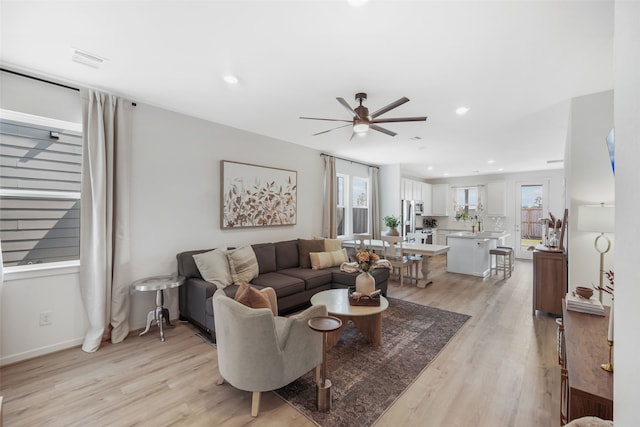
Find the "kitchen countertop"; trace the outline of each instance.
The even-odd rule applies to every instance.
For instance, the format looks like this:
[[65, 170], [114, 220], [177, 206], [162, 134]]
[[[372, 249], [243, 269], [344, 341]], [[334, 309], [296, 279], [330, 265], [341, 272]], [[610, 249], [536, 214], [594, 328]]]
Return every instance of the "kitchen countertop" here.
[[509, 232], [503, 231], [484, 231], [480, 232], [462, 231], [447, 234], [448, 239], [449, 238], [479, 239], [500, 239], [505, 238], [510, 236]]

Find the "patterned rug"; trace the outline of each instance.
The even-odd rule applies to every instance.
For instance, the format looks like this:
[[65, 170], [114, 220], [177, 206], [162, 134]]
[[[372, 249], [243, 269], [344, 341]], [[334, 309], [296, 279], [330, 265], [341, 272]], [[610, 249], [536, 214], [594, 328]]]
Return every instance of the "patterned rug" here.
[[330, 412], [318, 412], [316, 408], [316, 394], [313, 372], [274, 392], [317, 424], [324, 427], [343, 426], [371, 426], [404, 391], [442, 350], [449, 341], [471, 316], [421, 305], [388, 297], [389, 307], [383, 314], [382, 329], [382, 346], [374, 347], [367, 343], [360, 333], [350, 321], [340, 340], [328, 353], [328, 377], [332, 383], [332, 408]]

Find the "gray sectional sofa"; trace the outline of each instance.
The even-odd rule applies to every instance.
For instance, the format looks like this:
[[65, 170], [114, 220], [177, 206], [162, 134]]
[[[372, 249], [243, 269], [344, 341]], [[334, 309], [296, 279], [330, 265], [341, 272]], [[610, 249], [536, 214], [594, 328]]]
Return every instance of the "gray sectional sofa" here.
[[[341, 271], [339, 266], [315, 270], [307, 267], [303, 259], [309, 255], [303, 252], [302, 265], [299, 249], [306, 240], [289, 240], [272, 243], [251, 244], [259, 266], [259, 275], [249, 282], [257, 288], [271, 287], [275, 290], [278, 301], [279, 315], [285, 315], [308, 306], [313, 295], [326, 289], [355, 287], [355, 278], [359, 273], [349, 273]], [[210, 249], [188, 251], [177, 254], [177, 266], [178, 274], [185, 277], [185, 282], [179, 289], [179, 298], [180, 318], [190, 322], [208, 334], [215, 342], [215, 328], [213, 314], [212, 296], [217, 289], [216, 285], [203, 279], [192, 255], [210, 251]], [[376, 287], [386, 296], [389, 274], [389, 269], [381, 268], [371, 272], [376, 281]], [[224, 288], [224, 293], [233, 298], [239, 286], [232, 284]]]

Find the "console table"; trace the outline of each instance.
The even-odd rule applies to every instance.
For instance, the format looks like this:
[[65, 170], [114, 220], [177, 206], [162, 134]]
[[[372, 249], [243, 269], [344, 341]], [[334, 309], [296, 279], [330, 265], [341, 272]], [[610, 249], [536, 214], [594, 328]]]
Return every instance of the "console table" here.
[[562, 366], [561, 415], [561, 422], [569, 422], [575, 419], [586, 416], [595, 416], [605, 420], [613, 420], [613, 373], [602, 370], [599, 365], [609, 362], [609, 350], [607, 342], [608, 322], [610, 311], [610, 307], [605, 307], [605, 316], [592, 315], [568, 310], [563, 299], [563, 325], [560, 329], [561, 337], [561, 345], [560, 362]]
[[538, 310], [557, 316], [562, 316], [562, 301], [567, 292], [567, 254], [562, 251], [553, 251], [536, 248], [533, 253], [533, 315]]

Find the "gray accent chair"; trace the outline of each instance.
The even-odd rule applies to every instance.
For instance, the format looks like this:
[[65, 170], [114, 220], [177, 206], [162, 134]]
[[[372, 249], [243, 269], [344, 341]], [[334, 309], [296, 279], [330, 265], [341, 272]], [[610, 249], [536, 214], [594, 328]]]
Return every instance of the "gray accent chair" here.
[[251, 413], [253, 417], [258, 416], [261, 392], [275, 390], [288, 384], [320, 365], [322, 360], [322, 334], [311, 330], [306, 322], [313, 317], [328, 315], [325, 305], [313, 306], [295, 315], [288, 317], [277, 316], [277, 300], [273, 288], [266, 288], [260, 291], [268, 294], [272, 307], [272, 311], [267, 308], [254, 309], [246, 306], [229, 297], [221, 290], [216, 291], [212, 299], [214, 317], [216, 328], [218, 367], [222, 379], [236, 388], [253, 393]]

